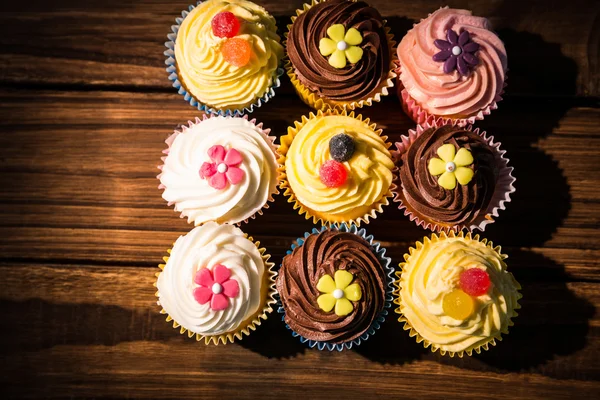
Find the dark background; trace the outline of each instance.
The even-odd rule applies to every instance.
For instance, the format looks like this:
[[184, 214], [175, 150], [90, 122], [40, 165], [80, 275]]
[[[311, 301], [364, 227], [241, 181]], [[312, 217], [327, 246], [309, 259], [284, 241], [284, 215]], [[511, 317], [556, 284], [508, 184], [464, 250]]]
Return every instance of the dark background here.
[[[0, 304], [2, 311], [0, 393], [12, 397], [115, 397], [346, 398], [384, 397], [389, 398], [600, 398], [600, 232], [600, 2], [579, 0], [493, 1], [370, 0], [388, 20], [397, 40], [417, 21], [442, 5], [472, 9], [476, 14], [489, 17], [508, 48], [510, 70], [506, 95], [498, 110], [478, 125], [501, 141], [515, 169], [517, 191], [508, 207], [485, 233], [509, 255], [508, 266], [523, 286], [522, 311], [509, 335], [495, 348], [474, 358], [450, 359], [430, 352], [410, 338], [392, 314], [374, 337], [355, 350], [331, 353], [307, 349], [286, 330], [276, 314], [240, 343], [216, 347], [194, 342], [171, 327], [158, 312], [152, 286], [159, 261], [177, 237], [192, 228], [161, 199], [156, 176], [164, 139], [180, 124], [198, 115], [169, 84], [162, 55], [169, 27], [191, 0], [37, 0], [5, 2], [0, 7]], [[241, 227], [265, 246], [278, 264], [293, 240], [311, 227], [280, 195], [265, 215]], [[386, 248], [397, 265], [410, 244], [426, 235], [392, 206], [366, 227]], [[253, 115], [278, 136], [309, 110], [295, 95], [287, 77], [274, 100]], [[394, 142], [414, 124], [402, 113], [395, 95], [362, 112], [375, 120]], [[275, 15], [282, 30], [302, 1], [257, 0]]]

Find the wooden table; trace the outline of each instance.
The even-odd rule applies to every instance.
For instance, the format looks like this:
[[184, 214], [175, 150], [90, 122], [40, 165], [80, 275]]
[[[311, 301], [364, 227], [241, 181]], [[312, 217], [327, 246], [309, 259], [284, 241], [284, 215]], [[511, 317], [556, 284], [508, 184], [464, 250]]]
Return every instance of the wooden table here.
[[[152, 285], [159, 261], [174, 240], [191, 229], [161, 198], [156, 178], [163, 142], [176, 126], [198, 115], [171, 87], [164, 69], [163, 47], [170, 25], [190, 0], [53, 0], [2, 2], [0, 18], [0, 186], [0, 250], [2, 327], [0, 334], [2, 353], [1, 392], [12, 397], [337, 398], [600, 398], [600, 206], [600, 2], [579, 0], [521, 1], [454, 0], [448, 3], [490, 17], [509, 51], [509, 87], [499, 109], [479, 125], [502, 141], [515, 168], [517, 191], [512, 202], [484, 235], [504, 247], [512, 271], [523, 286], [522, 311], [506, 340], [482, 355], [463, 359], [445, 358], [415, 344], [392, 315], [376, 336], [355, 350], [331, 353], [308, 349], [291, 336], [276, 314], [242, 343], [209, 348], [177, 333], [159, 314]], [[294, 238], [312, 227], [280, 195], [267, 213], [242, 228], [264, 244], [278, 264]], [[426, 235], [392, 206], [367, 227], [398, 264], [410, 244]], [[278, 135], [309, 109], [297, 98], [286, 78], [274, 101], [254, 114]], [[371, 1], [388, 19], [398, 40], [417, 21], [446, 1]], [[394, 97], [364, 111], [395, 141], [412, 126]], [[302, 1], [260, 0], [277, 18], [282, 29]]]

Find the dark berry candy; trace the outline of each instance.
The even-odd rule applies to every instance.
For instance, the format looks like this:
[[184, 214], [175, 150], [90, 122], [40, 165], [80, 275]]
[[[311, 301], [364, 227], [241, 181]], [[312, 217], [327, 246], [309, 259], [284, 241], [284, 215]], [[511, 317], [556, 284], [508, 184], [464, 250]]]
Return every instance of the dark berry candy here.
[[239, 31], [240, 27], [240, 23], [234, 14], [225, 10], [224, 12], [220, 12], [214, 16], [211, 22], [212, 30], [214, 35], [218, 37], [225, 38], [231, 38], [237, 35]]
[[481, 269], [477, 268], [473, 268], [465, 270], [461, 273], [459, 277], [460, 285], [461, 289], [466, 293], [472, 296], [481, 296], [487, 292], [491, 284], [490, 278], [487, 272]]
[[330, 154], [333, 159], [339, 162], [343, 162], [347, 161], [351, 158], [355, 151], [355, 144], [353, 138], [349, 135], [342, 133], [340, 133], [331, 138], [329, 145]]
[[327, 187], [334, 188], [342, 186], [346, 182], [347, 176], [347, 172], [343, 164], [337, 161], [333, 160], [328, 160], [321, 166], [320, 171], [320, 179]]

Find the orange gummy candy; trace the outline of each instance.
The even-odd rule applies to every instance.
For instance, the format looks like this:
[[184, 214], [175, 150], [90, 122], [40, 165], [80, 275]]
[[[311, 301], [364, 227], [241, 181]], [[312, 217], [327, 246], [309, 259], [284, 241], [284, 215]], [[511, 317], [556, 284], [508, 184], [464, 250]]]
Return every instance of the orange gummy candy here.
[[237, 67], [242, 67], [246, 65], [250, 60], [252, 53], [250, 45], [246, 40], [239, 38], [234, 37], [226, 40], [221, 47], [221, 52], [225, 60], [230, 64]]

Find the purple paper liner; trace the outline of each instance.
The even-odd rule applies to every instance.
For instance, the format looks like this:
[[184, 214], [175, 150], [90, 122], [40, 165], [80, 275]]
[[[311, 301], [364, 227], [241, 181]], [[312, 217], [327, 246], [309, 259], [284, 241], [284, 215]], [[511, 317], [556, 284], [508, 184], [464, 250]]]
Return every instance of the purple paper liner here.
[[167, 49], [164, 54], [167, 58], [165, 62], [167, 66], [166, 70], [169, 75], [168, 78], [172, 84], [190, 105], [197, 108], [199, 111], [216, 115], [225, 116], [240, 116], [252, 113], [256, 107], [258, 108], [275, 96], [275, 89], [281, 86], [280, 76], [284, 74], [284, 69], [280, 67], [276, 69], [273, 79], [273, 84], [262, 97], [258, 98], [254, 103], [241, 109], [233, 109], [219, 110], [203, 104], [196, 100], [194, 96], [188, 92], [179, 80], [177, 72], [175, 54], [174, 50], [178, 32], [182, 23], [189, 13], [198, 5], [203, 1], [199, 0], [196, 5], [190, 5], [187, 10], [182, 11], [181, 17], [176, 18], [176, 24], [171, 26], [172, 33], [167, 34], [169, 41], [165, 42]]
[[281, 314], [286, 328], [292, 331], [292, 336], [299, 338], [302, 343], [307, 343], [310, 348], [317, 348], [318, 350], [341, 351], [345, 349], [350, 349], [354, 346], [358, 346], [372, 335], [374, 335], [384, 321], [388, 314], [388, 309], [392, 307], [394, 287], [394, 269], [391, 265], [391, 258], [385, 256], [386, 249], [381, 247], [380, 243], [375, 241], [373, 235], [368, 235], [364, 228], [359, 229], [356, 225], [339, 224], [328, 227], [324, 226], [319, 229], [313, 228], [311, 232], [306, 232], [302, 237], [297, 239], [286, 253], [287, 256], [292, 253], [294, 249], [303, 245], [306, 238], [312, 234], [317, 234], [327, 229], [333, 229], [358, 235], [369, 242], [371, 249], [376, 255], [384, 269], [388, 280], [386, 285], [384, 306], [382, 310], [374, 320], [370, 327], [359, 337], [351, 341], [335, 344], [307, 339], [296, 332], [285, 322], [285, 309], [281, 301], [279, 294], [276, 295], [277, 303], [277, 312]]

